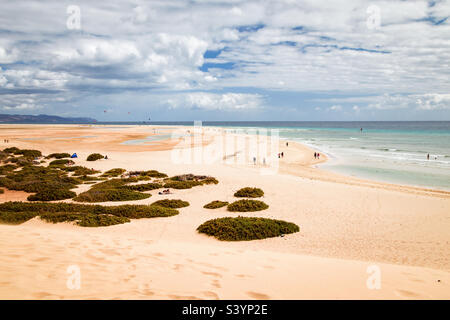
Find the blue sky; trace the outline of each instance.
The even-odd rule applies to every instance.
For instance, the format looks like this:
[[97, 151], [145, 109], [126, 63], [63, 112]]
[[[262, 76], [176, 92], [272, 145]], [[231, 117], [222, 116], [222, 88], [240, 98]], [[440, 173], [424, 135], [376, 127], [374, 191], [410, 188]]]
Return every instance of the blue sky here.
[[54, 114], [64, 116], [87, 116], [107, 121], [180, 120], [450, 120], [450, 1], [333, 1], [317, 0], [239, 1], [182, 1], [178, 0], [124, 1], [113, 0], [100, 4], [90, 1], [66, 1], [60, 0], [11, 2], [0, 0], [0, 113], [19, 114]]

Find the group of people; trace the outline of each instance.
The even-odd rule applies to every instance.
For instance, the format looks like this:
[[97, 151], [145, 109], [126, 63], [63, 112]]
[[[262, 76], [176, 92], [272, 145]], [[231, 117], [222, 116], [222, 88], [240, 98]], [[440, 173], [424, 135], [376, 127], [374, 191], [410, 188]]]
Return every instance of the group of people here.
[[284, 153], [282, 152], [280, 153], [278, 153], [278, 158], [283, 158], [284, 157]]
[[9, 143], [9, 140], [8, 139], [4, 139], [4, 143]]
[[314, 158], [316, 159], [320, 159], [320, 153], [316, 152], [314, 152]]

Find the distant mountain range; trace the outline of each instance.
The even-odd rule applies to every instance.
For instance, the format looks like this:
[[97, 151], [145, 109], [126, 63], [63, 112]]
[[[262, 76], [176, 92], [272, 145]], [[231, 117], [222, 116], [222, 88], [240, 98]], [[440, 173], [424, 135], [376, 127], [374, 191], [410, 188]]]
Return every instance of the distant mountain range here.
[[33, 123], [40, 124], [57, 123], [55, 124], [64, 123], [94, 123], [98, 121], [95, 119], [84, 117], [62, 117], [58, 116], [41, 114], [39, 115], [22, 115], [0, 114], [0, 123], [17, 123], [24, 124]]

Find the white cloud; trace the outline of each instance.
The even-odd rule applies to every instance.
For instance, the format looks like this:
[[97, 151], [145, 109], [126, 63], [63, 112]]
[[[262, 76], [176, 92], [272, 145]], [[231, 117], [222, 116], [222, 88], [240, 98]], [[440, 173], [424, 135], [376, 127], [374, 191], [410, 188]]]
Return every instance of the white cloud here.
[[330, 111], [342, 111], [342, 106], [340, 105], [334, 105], [330, 107], [327, 109]]
[[244, 110], [261, 108], [263, 105], [263, 96], [256, 94], [251, 94], [231, 93], [217, 94], [202, 92], [195, 92], [181, 95], [175, 99], [169, 99], [168, 102], [171, 107], [176, 108], [195, 108], [207, 110], [223, 110], [227, 111], [236, 110]]

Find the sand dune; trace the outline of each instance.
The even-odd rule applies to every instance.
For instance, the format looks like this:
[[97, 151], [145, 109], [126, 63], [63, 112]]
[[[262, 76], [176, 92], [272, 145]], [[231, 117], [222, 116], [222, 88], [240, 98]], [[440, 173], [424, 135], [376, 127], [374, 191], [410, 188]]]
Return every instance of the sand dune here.
[[[152, 198], [127, 203], [147, 204], [163, 198], [182, 199], [190, 202], [190, 206], [179, 210], [180, 214], [174, 217], [136, 220], [126, 224], [102, 228], [82, 228], [66, 223], [52, 225], [36, 218], [18, 226], [0, 225], [0, 298], [15, 299], [93, 299], [97, 298], [114, 299], [300, 299], [304, 298], [341, 299], [450, 299], [450, 195], [444, 192], [366, 181], [330, 173], [317, 168], [310, 149], [290, 142], [288, 147], [280, 143], [280, 150], [286, 155], [280, 160], [278, 173], [261, 175], [261, 158], [255, 166], [251, 160], [244, 163], [182, 164], [171, 161], [171, 149], [181, 141], [173, 139], [146, 146], [119, 144], [125, 140], [142, 138], [149, 135], [147, 127], [132, 127], [125, 129], [66, 126], [1, 126], [1, 135], [10, 138], [10, 146], [39, 149], [45, 152], [78, 152], [77, 164], [104, 170], [121, 167], [131, 170], [156, 169], [172, 175], [185, 173], [208, 174], [216, 177], [221, 183], [184, 190], [176, 190], [173, 195], [163, 197], [152, 191]], [[212, 218], [235, 215], [222, 208], [217, 210], [203, 209], [203, 205], [213, 200], [234, 201], [233, 192], [244, 186], [261, 187], [265, 192], [263, 200], [270, 206], [268, 210], [241, 215], [267, 217], [294, 222], [300, 226], [300, 232], [282, 237], [246, 242], [222, 242], [197, 233], [196, 226]], [[73, 290], [67, 289], [67, 267], [77, 265], [81, 273], [81, 289]], [[366, 285], [369, 275], [367, 267], [377, 265], [381, 273], [381, 288], [371, 290]], [[39, 137], [63, 137], [96, 136], [84, 138], [51, 141], [20, 140], [19, 137]], [[91, 163], [84, 160], [90, 152], [108, 153], [109, 159]], [[204, 146], [216, 143], [212, 138], [219, 132], [211, 129], [207, 131]], [[12, 200], [13, 192], [0, 195], [0, 202]], [[24, 197], [14, 193], [14, 197]]]

